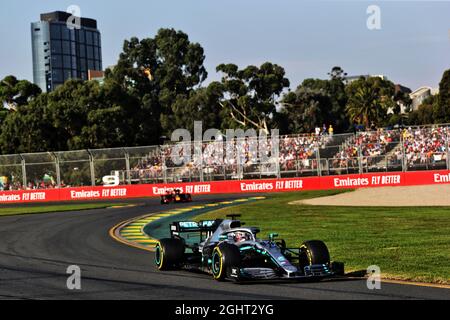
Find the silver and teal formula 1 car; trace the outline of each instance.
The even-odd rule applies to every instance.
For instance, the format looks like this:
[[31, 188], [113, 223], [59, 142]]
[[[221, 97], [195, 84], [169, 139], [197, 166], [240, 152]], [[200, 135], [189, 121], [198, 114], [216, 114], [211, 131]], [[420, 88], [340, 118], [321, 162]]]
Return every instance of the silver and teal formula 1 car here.
[[234, 219], [241, 216], [233, 215], [224, 220], [174, 222], [170, 226], [171, 238], [160, 239], [155, 248], [155, 262], [159, 270], [171, 270], [176, 269], [199, 270], [211, 274], [215, 280], [222, 281], [227, 279], [242, 282], [254, 280], [270, 280], [274, 279], [283, 280], [318, 280], [337, 275], [343, 275], [344, 267], [342, 263], [331, 262], [328, 249], [324, 242], [318, 240], [306, 241], [297, 248], [287, 248], [284, 239], [279, 239], [277, 234], [270, 234], [266, 240], [258, 239], [259, 229], [254, 227], [245, 227], [241, 221]]

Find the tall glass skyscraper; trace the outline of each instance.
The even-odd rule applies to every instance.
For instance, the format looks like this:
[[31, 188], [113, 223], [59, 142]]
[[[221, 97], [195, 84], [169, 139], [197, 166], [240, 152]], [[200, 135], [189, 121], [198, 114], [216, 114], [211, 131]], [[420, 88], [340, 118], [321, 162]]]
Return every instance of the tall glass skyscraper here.
[[33, 71], [34, 83], [40, 87], [43, 92], [50, 92], [67, 80], [73, 78], [77, 79], [88, 80], [88, 71], [102, 71], [101, 35], [97, 27], [97, 21], [92, 19], [85, 18], [81, 18], [80, 28], [70, 29], [67, 24], [72, 14], [64, 12], [58, 11], [53, 13], [41, 14], [40, 21], [31, 24], [33, 60]]

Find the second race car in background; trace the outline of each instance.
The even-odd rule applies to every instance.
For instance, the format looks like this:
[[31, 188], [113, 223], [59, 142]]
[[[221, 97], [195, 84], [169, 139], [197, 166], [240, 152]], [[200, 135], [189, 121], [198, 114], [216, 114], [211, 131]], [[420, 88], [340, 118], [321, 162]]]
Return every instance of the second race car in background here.
[[186, 193], [182, 193], [180, 189], [176, 189], [172, 191], [168, 191], [165, 195], [161, 196], [161, 204], [180, 203], [192, 202], [192, 198], [191, 194]]

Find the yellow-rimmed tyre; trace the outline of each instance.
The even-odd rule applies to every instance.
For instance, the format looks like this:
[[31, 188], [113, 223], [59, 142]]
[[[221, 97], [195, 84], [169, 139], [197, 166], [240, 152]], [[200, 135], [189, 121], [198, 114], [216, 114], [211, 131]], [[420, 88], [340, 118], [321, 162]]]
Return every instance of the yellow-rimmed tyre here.
[[300, 248], [299, 265], [302, 269], [306, 266], [318, 264], [325, 264], [329, 265], [330, 259], [329, 251], [325, 243], [319, 240], [310, 240], [312, 241], [307, 241], [302, 244]]
[[170, 238], [168, 239], [163, 239], [159, 240], [155, 247], [155, 263], [159, 270], [168, 270], [176, 268], [179, 264], [183, 262], [185, 250], [185, 246], [183, 241], [179, 239]]
[[213, 276], [215, 280], [219, 281], [223, 281], [227, 276], [227, 274], [232, 267], [239, 267], [241, 260], [240, 252], [238, 247], [232, 244], [226, 243], [222, 243], [215, 247], [212, 253], [211, 260], [211, 271]]

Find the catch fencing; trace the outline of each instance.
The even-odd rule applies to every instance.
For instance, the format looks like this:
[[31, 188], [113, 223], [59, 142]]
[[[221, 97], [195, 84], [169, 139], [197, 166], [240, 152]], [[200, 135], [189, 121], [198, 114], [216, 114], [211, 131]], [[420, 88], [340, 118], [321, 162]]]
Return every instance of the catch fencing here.
[[[277, 150], [272, 149], [273, 143], [270, 136], [263, 141], [257, 138], [237, 139], [228, 145], [226, 141], [207, 141], [197, 142], [178, 144], [170, 143], [158, 146], [36, 153], [32, 154], [0, 155], [0, 191], [12, 191], [104, 186], [104, 176], [116, 176], [123, 186], [158, 184], [253, 180], [319, 177], [354, 174], [424, 171], [433, 170], [450, 170], [449, 129], [447, 125], [429, 127], [419, 127], [337, 135], [293, 135], [276, 137], [279, 142]], [[197, 154], [197, 158], [179, 163], [172, 158], [175, 153], [184, 160]], [[262, 159], [257, 152], [264, 143], [267, 159]]]

